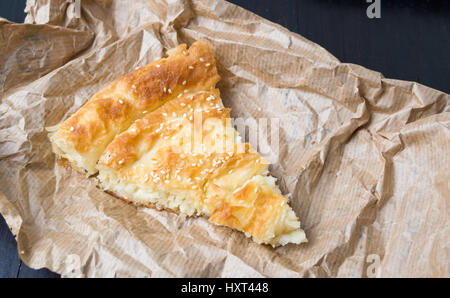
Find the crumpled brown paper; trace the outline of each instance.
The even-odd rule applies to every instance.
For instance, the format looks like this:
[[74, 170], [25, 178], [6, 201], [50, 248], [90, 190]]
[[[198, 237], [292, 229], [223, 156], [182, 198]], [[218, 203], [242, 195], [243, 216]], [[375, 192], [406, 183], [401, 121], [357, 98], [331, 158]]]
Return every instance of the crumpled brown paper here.
[[[15, 24], [0, 19], [0, 176], [0, 211], [17, 237], [20, 258], [32, 268], [47, 267], [66, 276], [239, 277], [411, 277], [449, 277], [450, 131], [449, 95], [412, 82], [385, 79], [381, 74], [356, 65], [341, 63], [323, 48], [281, 27], [227, 2], [210, 0], [182, 1], [83, 1], [79, 11], [76, 1], [28, 0], [26, 24]], [[68, 117], [92, 95], [117, 77], [163, 56], [166, 50], [180, 43], [190, 43], [201, 38], [208, 40], [214, 47], [222, 80], [219, 85], [225, 105], [232, 108], [232, 117], [280, 118], [280, 159], [271, 167], [271, 173], [278, 178], [283, 193], [293, 193], [291, 203], [307, 234], [310, 243], [274, 248], [253, 243], [241, 233], [210, 224], [204, 218], [186, 219], [171, 213], [133, 207], [99, 190], [95, 178], [88, 179], [69, 169], [59, 166], [52, 153], [45, 129]]]

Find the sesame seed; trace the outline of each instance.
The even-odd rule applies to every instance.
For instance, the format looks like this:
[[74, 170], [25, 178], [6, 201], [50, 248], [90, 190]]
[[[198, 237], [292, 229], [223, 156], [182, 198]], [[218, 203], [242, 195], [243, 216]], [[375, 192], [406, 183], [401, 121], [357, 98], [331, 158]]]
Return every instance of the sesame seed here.
[[191, 187], [193, 188], [191, 189], [195, 189], [199, 186], [195, 185]]
[[185, 88], [184, 93], [187, 93], [188, 91], [188, 89], [186, 89]]
[[158, 64], [155, 66], [158, 68], [160, 68], [160, 65]]
[[120, 160], [119, 160], [118, 164], [123, 164], [124, 162], [124, 160], [122, 159]]
[[190, 115], [189, 120], [192, 121], [193, 119], [192, 115], [191, 117]]
[[188, 51], [184, 50], [186, 51], [183, 51], [183, 54], [187, 56], [189, 54]]
[[193, 68], [194, 70], [194, 66], [191, 65], [187, 67], [192, 70]]
[[233, 171], [234, 170], [231, 170], [227, 173], [231, 174]]
[[169, 136], [165, 136], [164, 138], [165, 140], [169, 138]]
[[167, 91], [167, 88], [165, 86], [163, 89], [164, 93], [168, 92]]
[[209, 63], [206, 63], [205, 66], [208, 67], [212, 64]]
[[167, 116], [167, 113], [163, 112], [162, 114], [163, 116]]
[[204, 58], [201, 57], [199, 60], [202, 62], [204, 62]]
[[181, 93], [177, 96], [178, 98], [182, 96], [182, 93]]
[[73, 127], [74, 126], [70, 127], [70, 131], [74, 131], [76, 129]]
[[173, 117], [176, 117], [176, 113], [174, 111], [172, 114]]
[[145, 114], [149, 111], [143, 111], [143, 114]]
[[202, 179], [200, 177], [196, 177], [194, 178], [198, 181]]
[[171, 181], [168, 180], [165, 180], [164, 183], [167, 184]]
[[122, 99], [119, 99], [119, 103], [122, 104], [124, 103]]
[[168, 92], [170, 94], [172, 94], [172, 91], [169, 87]]
[[187, 104], [183, 103], [180, 103], [180, 106], [185, 106]]
[[186, 84], [187, 83], [185, 79], [182, 83], [183, 86], [186, 85]]

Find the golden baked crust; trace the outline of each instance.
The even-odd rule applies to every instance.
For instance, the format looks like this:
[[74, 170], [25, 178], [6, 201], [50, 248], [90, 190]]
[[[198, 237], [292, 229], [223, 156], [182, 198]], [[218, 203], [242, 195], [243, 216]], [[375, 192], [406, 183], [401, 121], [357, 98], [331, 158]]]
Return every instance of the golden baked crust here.
[[135, 120], [154, 110], [186, 90], [190, 92], [213, 89], [220, 78], [217, 72], [214, 56], [209, 46], [201, 41], [197, 41], [187, 50], [185, 43], [167, 52], [169, 57], [154, 62], [117, 79], [111, 84], [88, 100], [85, 105], [69, 118], [57, 126], [49, 129], [53, 150], [59, 157], [66, 158], [74, 168], [92, 174], [96, 173], [96, 162], [106, 147], [116, 135], [127, 129]]
[[211, 222], [243, 231], [257, 242], [270, 244], [274, 246], [291, 242], [298, 243], [306, 240], [297, 218], [284, 197], [279, 192], [273, 178], [266, 176], [268, 163], [246, 143], [240, 143], [236, 132], [229, 121], [229, 110], [223, 107], [218, 88], [214, 90], [180, 96], [133, 123], [128, 130], [117, 136], [108, 146], [99, 161], [99, 179], [104, 189], [112, 192], [117, 196], [126, 198], [138, 205], [155, 205], [160, 208], [176, 210], [188, 215], [207, 215]]
[[99, 172], [98, 178], [103, 189], [117, 197], [137, 205], [166, 209], [188, 215], [203, 215], [208, 217], [210, 222], [242, 231], [258, 243], [265, 243], [274, 246], [305, 242], [306, 237], [295, 214], [275, 184], [275, 178], [268, 176], [268, 162], [246, 143], [242, 143], [230, 120], [230, 110], [223, 106], [218, 89], [214, 89], [219, 79], [213, 54], [208, 45], [202, 42], [196, 42], [187, 50], [184, 44], [169, 51], [167, 58], [159, 60], [119, 78], [94, 96], [73, 115], [60, 124], [49, 129], [53, 150], [61, 160], [67, 160], [73, 168], [91, 174]]

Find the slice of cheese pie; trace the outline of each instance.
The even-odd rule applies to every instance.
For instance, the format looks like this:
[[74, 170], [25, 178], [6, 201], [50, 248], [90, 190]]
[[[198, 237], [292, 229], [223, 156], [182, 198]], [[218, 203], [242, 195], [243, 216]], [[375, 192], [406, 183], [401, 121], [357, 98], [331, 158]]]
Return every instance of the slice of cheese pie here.
[[193, 91], [208, 90], [213, 89], [220, 78], [216, 69], [214, 56], [209, 46], [205, 42], [197, 41], [188, 50], [184, 44], [168, 51], [168, 57], [154, 62], [117, 79], [111, 84], [96, 94], [89, 100], [74, 114], [65, 121], [54, 127], [48, 128], [53, 149], [57, 156], [68, 160], [73, 168], [92, 175], [97, 172], [96, 163], [106, 147], [116, 135], [127, 129], [135, 120], [140, 118], [146, 113], [154, 110], [177, 96], [186, 89]]
[[275, 178], [268, 176], [268, 162], [246, 144], [240, 142], [239, 137], [230, 122], [230, 110], [223, 107], [218, 88], [211, 91], [206, 91], [183, 94], [136, 121], [124, 132], [119, 135], [107, 146], [98, 163], [99, 179], [103, 188], [121, 198], [139, 205], [174, 210], [187, 215], [206, 215], [211, 222], [240, 230], [257, 242], [275, 246], [306, 241], [305, 234], [300, 228], [300, 222], [275, 184]]
[[171, 210], [190, 216], [195, 215], [206, 215], [211, 222], [240, 230], [257, 242], [274, 246], [307, 241], [295, 214], [275, 184], [275, 178], [268, 176], [268, 163], [246, 143], [242, 143], [230, 120], [230, 110], [223, 107], [218, 88], [214, 89], [219, 78], [213, 53], [206, 43], [197, 40], [189, 49], [184, 44], [168, 51], [168, 57], [154, 62], [119, 78], [94, 96], [73, 115], [58, 125], [48, 128], [53, 150], [59, 158], [67, 160], [74, 169], [91, 175], [99, 172], [98, 177], [103, 189], [134, 204]]

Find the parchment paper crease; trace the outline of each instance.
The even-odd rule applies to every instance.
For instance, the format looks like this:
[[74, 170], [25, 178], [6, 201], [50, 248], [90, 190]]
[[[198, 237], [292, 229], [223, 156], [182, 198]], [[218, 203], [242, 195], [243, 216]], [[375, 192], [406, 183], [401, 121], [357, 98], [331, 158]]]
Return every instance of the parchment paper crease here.
[[[32, 268], [47, 267], [66, 276], [237, 277], [372, 277], [449, 277], [450, 128], [449, 95], [412, 82], [385, 79], [381, 74], [356, 65], [341, 63], [323, 48], [279, 26], [224, 1], [162, 1], [82, 1], [79, 15], [75, 1], [28, 0], [26, 24], [16, 24], [0, 19], [0, 211], [16, 235], [21, 259]], [[279, 160], [271, 167], [271, 173], [279, 178], [282, 191], [293, 195], [291, 203], [307, 234], [310, 243], [302, 245], [290, 245], [275, 249], [253, 243], [240, 233], [212, 225], [202, 218], [186, 219], [171, 213], [133, 207], [99, 190], [95, 179], [88, 179], [57, 164], [44, 129], [61, 121], [79, 108], [88, 98], [117, 77], [163, 56], [166, 50], [180, 43], [191, 43], [201, 37], [214, 46], [222, 80], [219, 85], [225, 105], [232, 108], [232, 117], [280, 118]]]

